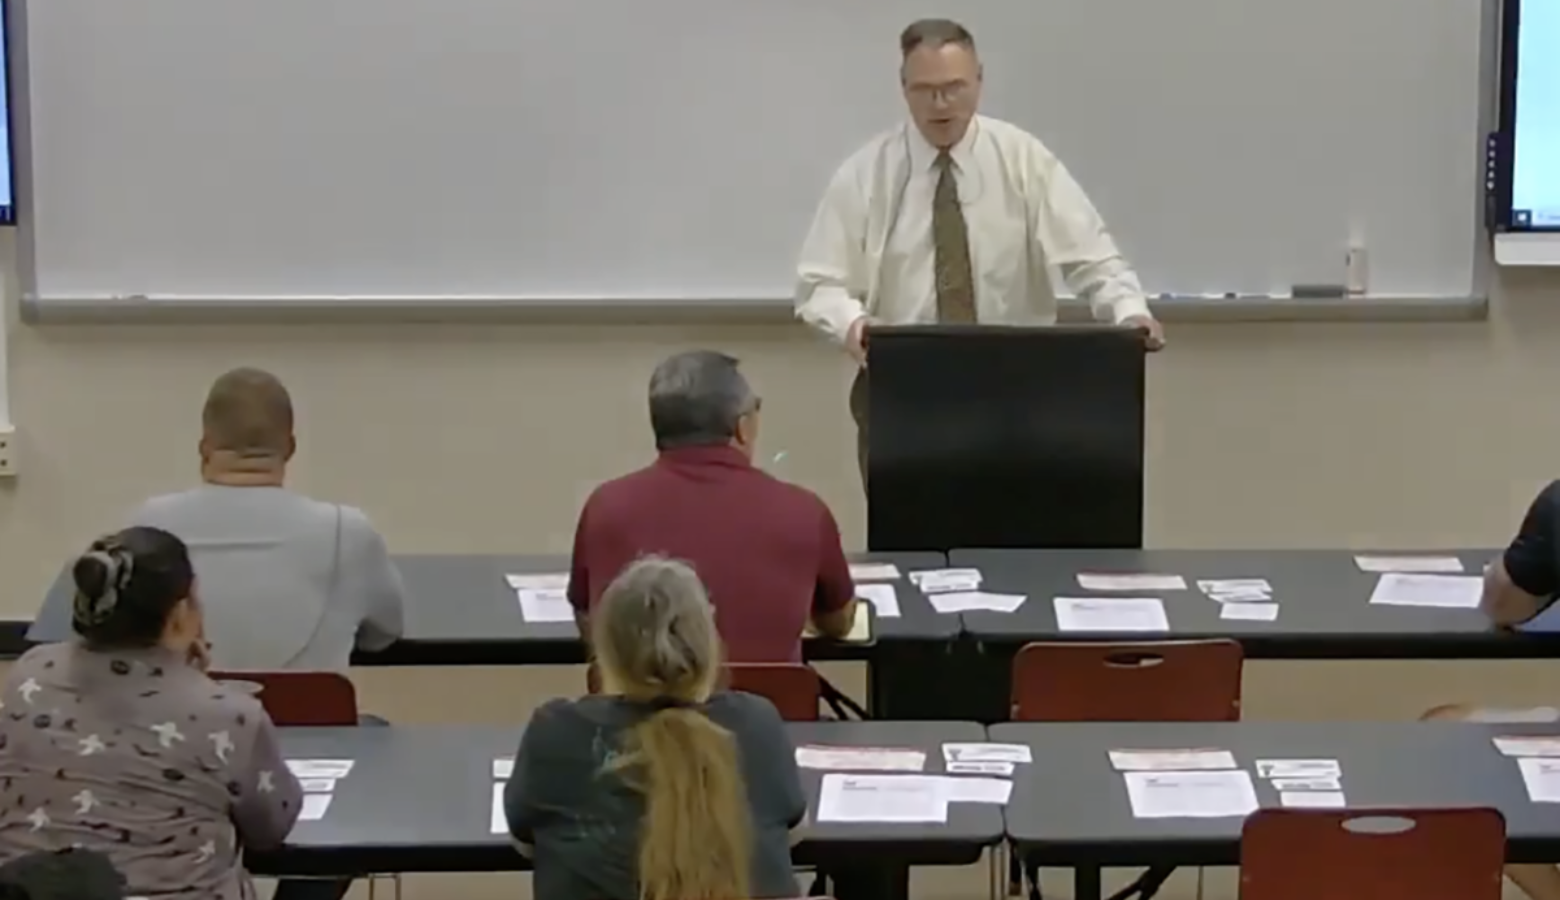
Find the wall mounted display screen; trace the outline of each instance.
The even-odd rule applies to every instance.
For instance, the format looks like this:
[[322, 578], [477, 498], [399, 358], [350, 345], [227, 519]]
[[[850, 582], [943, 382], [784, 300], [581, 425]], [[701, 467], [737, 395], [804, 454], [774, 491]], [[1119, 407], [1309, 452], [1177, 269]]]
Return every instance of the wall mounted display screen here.
[[1506, 175], [1510, 189], [1509, 215], [1503, 225], [1509, 230], [1560, 231], [1560, 0], [1509, 0], [1507, 8], [1503, 96], [1505, 139], [1509, 148], [1510, 171]]
[[0, 108], [0, 152], [0, 225], [15, 224], [14, 176], [12, 134], [13, 136], [11, 89], [12, 82], [10, 66], [12, 55], [10, 42], [11, 28], [9, 4], [4, 0], [0, 0]]

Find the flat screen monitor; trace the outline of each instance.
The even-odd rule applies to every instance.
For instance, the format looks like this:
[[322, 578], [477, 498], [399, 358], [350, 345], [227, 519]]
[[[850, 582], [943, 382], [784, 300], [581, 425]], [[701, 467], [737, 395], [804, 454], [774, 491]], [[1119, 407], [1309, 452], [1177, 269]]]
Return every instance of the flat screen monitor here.
[[1507, 171], [1499, 173], [1510, 193], [1504, 199], [1502, 231], [1560, 231], [1560, 0], [1506, 0], [1503, 49], [1502, 138], [1507, 151], [1503, 155]]

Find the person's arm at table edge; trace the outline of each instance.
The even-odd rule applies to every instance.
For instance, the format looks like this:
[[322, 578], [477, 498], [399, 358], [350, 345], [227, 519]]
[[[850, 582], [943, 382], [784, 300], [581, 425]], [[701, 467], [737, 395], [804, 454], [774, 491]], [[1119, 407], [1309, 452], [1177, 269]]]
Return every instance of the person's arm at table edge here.
[[539, 794], [545, 794], [556, 787], [545, 771], [544, 760], [556, 738], [559, 709], [568, 705], [569, 700], [558, 698], [544, 704], [534, 712], [522, 735], [504, 791], [504, 812], [511, 839], [521, 853], [530, 856], [540, 809]]
[[843, 165], [833, 176], [817, 209], [800, 254], [794, 303], [797, 318], [840, 345], [847, 345], [853, 325], [866, 317], [866, 310], [861, 298], [852, 294], [865, 250], [866, 212], [864, 205], [864, 193], [853, 160]]
[[342, 563], [343, 577], [356, 581], [355, 589], [362, 598], [364, 615], [357, 632], [356, 647], [369, 653], [384, 650], [402, 637], [404, 631], [406, 592], [403, 580], [389, 553], [386, 542], [365, 514], [355, 508], [342, 507], [342, 539], [345, 545]]
[[1051, 260], [1059, 269], [1067, 286], [1080, 298], [1088, 300], [1094, 319], [1120, 324], [1132, 319], [1153, 318], [1137, 275], [1121, 253], [1098, 211], [1081, 186], [1057, 157], [1036, 140], [1031, 149], [1034, 169], [1034, 189], [1041, 195], [1033, 199], [1042, 218], [1036, 231], [1037, 236], [1049, 235], [1056, 246], [1041, 246]]
[[1548, 485], [1531, 503], [1517, 533], [1504, 553], [1486, 569], [1480, 607], [1496, 625], [1511, 627], [1527, 621], [1543, 611], [1560, 591], [1560, 569], [1556, 556], [1560, 527], [1560, 480]]
[[800, 839], [800, 832], [807, 818], [808, 800], [796, 760], [795, 748], [785, 724], [778, 711], [768, 699], [754, 695], [744, 695], [750, 707], [745, 716], [748, 720], [747, 751], [756, 756], [745, 768], [750, 778], [763, 779], [750, 787], [751, 795], [762, 805], [755, 810], [762, 821], [781, 821], [787, 826], [793, 847]]
[[582, 507], [576, 528], [571, 554], [570, 572], [566, 593], [567, 598], [574, 611], [575, 622], [582, 640], [589, 642], [589, 611], [591, 596], [588, 559], [588, 520], [594, 498], [594, 493]]
[[236, 770], [237, 793], [232, 802], [231, 817], [240, 846], [245, 849], [262, 851], [274, 849], [282, 845], [301, 813], [303, 793], [301, 784], [287, 765], [280, 748], [274, 726], [258, 702], [252, 700], [252, 707], [242, 713], [255, 723], [247, 751]]
[[819, 499], [819, 565], [811, 617], [814, 627], [820, 635], [838, 640], [849, 636], [854, 626], [858, 603], [855, 597], [855, 586], [843, 548], [838, 524], [827, 506]]

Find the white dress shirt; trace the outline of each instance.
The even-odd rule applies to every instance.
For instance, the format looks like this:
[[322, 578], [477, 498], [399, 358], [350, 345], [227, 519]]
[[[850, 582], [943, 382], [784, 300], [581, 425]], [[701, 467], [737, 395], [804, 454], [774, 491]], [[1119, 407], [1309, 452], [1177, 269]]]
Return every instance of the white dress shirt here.
[[[968, 229], [979, 323], [1046, 326], [1056, 321], [1056, 298], [1051, 286], [1053, 268], [1073, 292], [1090, 302], [1096, 319], [1118, 322], [1150, 312], [1137, 277], [1121, 255], [1099, 215], [1077, 182], [1039, 139], [1008, 122], [977, 116], [962, 141], [950, 151]], [[935, 323], [937, 314], [932, 227], [933, 196], [939, 175], [935, 165], [938, 152], [908, 123], [875, 138], [843, 164], [830, 182], [802, 250], [795, 301], [798, 318], [841, 343], [852, 323], [864, 315], [889, 325]]]

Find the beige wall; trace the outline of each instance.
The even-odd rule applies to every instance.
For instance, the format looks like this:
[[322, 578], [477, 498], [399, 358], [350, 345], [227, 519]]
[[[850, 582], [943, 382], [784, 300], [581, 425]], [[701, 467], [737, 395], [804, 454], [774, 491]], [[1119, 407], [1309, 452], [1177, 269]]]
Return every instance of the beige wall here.
[[[187, 485], [194, 473], [198, 407], [208, 379], [229, 365], [250, 363], [274, 369], [289, 383], [301, 408], [301, 450], [294, 479], [300, 487], [366, 507], [398, 549], [433, 551], [565, 550], [577, 507], [592, 484], [646, 460], [650, 452], [643, 393], [651, 365], [674, 348], [719, 346], [742, 357], [765, 402], [764, 442], [787, 452], [783, 473], [816, 489], [835, 507], [853, 544], [862, 541], [863, 507], [853, 469], [844, 362], [797, 327], [384, 326], [32, 327], [12, 325], [10, 373], [13, 416], [19, 428], [19, 479], [0, 483], [0, 616], [26, 617], [61, 559], [147, 493]], [[1491, 323], [1184, 325], [1170, 330], [1171, 348], [1151, 361], [1149, 402], [1148, 538], [1157, 547], [1465, 544], [1500, 540], [1538, 484], [1560, 472], [1560, 277], [1513, 277], [1500, 287]]]
[[[61, 560], [147, 493], [187, 485], [194, 474], [198, 407], [208, 379], [242, 362], [272, 368], [288, 381], [302, 410], [297, 486], [367, 508], [398, 549], [428, 551], [565, 550], [580, 501], [596, 482], [645, 461], [650, 452], [643, 393], [651, 365], [674, 348], [712, 345], [740, 355], [765, 399], [765, 439], [770, 451], [787, 450], [784, 474], [819, 491], [836, 509], [852, 545], [861, 545], [864, 519], [844, 401], [846, 365], [796, 327], [397, 326], [34, 328], [13, 325], [10, 337], [12, 411], [20, 433], [20, 478], [0, 484], [0, 618], [28, 618]], [[1148, 535], [1151, 545], [1181, 547], [1486, 545], [1504, 540], [1533, 491], [1560, 470], [1560, 276], [1510, 276], [1498, 288], [1491, 322], [1471, 324], [1361, 324], [1183, 325], [1170, 331], [1171, 349], [1150, 364]], [[1447, 697], [1532, 700], [1553, 696], [1554, 668], [1546, 663], [1271, 663], [1252, 666], [1247, 711], [1257, 717], [1400, 716]], [[403, 721], [522, 721], [538, 699], [577, 688], [579, 672], [555, 669], [357, 671], [367, 705]], [[961, 897], [984, 892], [978, 872], [934, 876], [931, 890]], [[512, 879], [463, 879], [465, 896], [510, 896]], [[418, 878], [418, 896], [443, 896], [449, 881]]]

